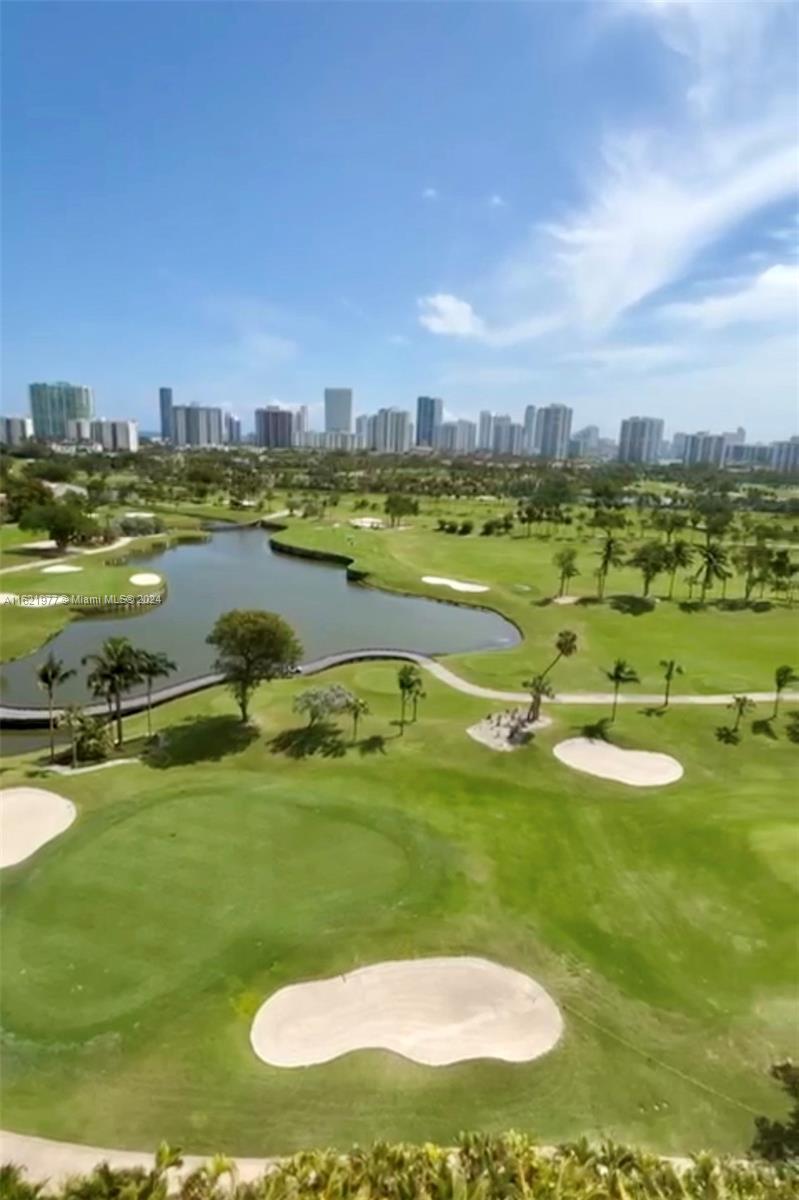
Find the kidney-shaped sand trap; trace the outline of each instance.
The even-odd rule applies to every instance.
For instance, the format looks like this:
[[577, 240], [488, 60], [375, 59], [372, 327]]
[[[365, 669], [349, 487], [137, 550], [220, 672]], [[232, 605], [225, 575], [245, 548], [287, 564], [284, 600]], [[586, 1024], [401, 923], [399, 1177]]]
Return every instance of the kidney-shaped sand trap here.
[[460, 592], [464, 592], [477, 593], [489, 591], [489, 586], [455, 580], [446, 577], [428, 576], [423, 576], [421, 581], [431, 585], [444, 586]]
[[155, 573], [142, 572], [132, 575], [128, 580], [133, 584], [139, 586], [149, 586], [161, 583], [161, 576]]
[[28, 787], [15, 787], [0, 791], [0, 869], [14, 865], [28, 858], [42, 846], [64, 832], [75, 821], [76, 813], [74, 805], [68, 800], [52, 792], [43, 789]]
[[683, 774], [683, 765], [677, 760], [667, 754], [624, 749], [602, 740], [578, 737], [563, 741], [554, 747], [554, 755], [564, 764], [582, 772], [637, 787], [645, 787], [665, 785], [679, 780]]
[[564, 1028], [560, 1012], [553, 1000], [534, 980], [515, 970], [476, 957], [437, 957], [375, 964], [341, 976], [284, 987], [269, 998], [257, 1012], [251, 1030], [251, 1043], [257, 1056], [272, 1066], [295, 1067], [324, 1063], [357, 1049], [386, 1049], [424, 1065], [439, 1066], [470, 1059], [491, 1058], [514, 1062], [528, 1062], [548, 1052], [558, 1041]]

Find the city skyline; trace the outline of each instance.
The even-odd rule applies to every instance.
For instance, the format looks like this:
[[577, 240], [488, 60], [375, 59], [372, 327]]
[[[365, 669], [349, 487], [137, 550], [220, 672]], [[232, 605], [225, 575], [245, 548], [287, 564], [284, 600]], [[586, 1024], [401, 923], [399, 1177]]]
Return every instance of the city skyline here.
[[[107, 415], [132, 417], [149, 428], [153, 379], [167, 379], [182, 398], [232, 408], [251, 425], [258, 406], [304, 404], [332, 380], [346, 380], [369, 410], [406, 403], [423, 394], [445, 397], [446, 419], [478, 419], [482, 407], [518, 412], [527, 404], [568, 404], [580, 421], [614, 430], [623, 417], [642, 411], [666, 414], [675, 427], [746, 425], [761, 440], [783, 436], [795, 424], [797, 293], [795, 7], [777, 4], [720, 6], [631, 0], [623, 5], [205, 6], [157, 5], [13, 5], [6, 14], [3, 412], [20, 411], [31, 378], [90, 379]], [[411, 85], [422, 65], [436, 74], [435, 95]], [[192, 49], [176, 63], [174, 44]]]

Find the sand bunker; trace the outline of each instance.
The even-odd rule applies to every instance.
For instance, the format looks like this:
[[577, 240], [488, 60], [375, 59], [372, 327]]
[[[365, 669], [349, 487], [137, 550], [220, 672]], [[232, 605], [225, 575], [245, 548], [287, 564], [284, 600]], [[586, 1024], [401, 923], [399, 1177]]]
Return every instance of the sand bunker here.
[[0, 868], [12, 866], [28, 858], [42, 846], [64, 832], [75, 821], [76, 811], [72, 802], [52, 792], [43, 789], [28, 787], [15, 787], [0, 791]]
[[428, 576], [423, 576], [421, 581], [431, 585], [444, 586], [460, 592], [479, 593], [489, 591], [489, 586], [454, 580], [446, 577]]
[[551, 718], [542, 715], [533, 723], [525, 719], [525, 710], [510, 711], [491, 714], [479, 722], [467, 728], [466, 732], [474, 740], [494, 751], [511, 752], [519, 749], [530, 741], [531, 736], [536, 732], [552, 724]]
[[563, 1022], [557, 1005], [535, 981], [519, 972], [476, 957], [440, 957], [375, 964], [341, 976], [281, 988], [260, 1007], [251, 1029], [251, 1044], [257, 1056], [271, 1065], [285, 1067], [306, 1066], [326, 1062], [357, 1049], [385, 1049], [424, 1065], [438, 1066], [471, 1059], [494, 1058], [512, 1062], [529, 1062], [552, 1049], [562, 1034]]
[[384, 523], [380, 518], [372, 517], [353, 518], [349, 522], [351, 526], [360, 529], [384, 529]]
[[129, 582], [138, 586], [147, 586], [156, 585], [161, 582], [161, 576], [154, 573], [143, 572], [132, 575], [129, 579]]
[[130, 511], [125, 513], [125, 518], [130, 519], [147, 519], [152, 518], [156, 515], [151, 511]]
[[580, 597], [565, 595], [564, 596], [553, 597], [553, 603], [557, 605], [572, 605], [577, 603]]
[[68, 564], [55, 564], [41, 569], [41, 573], [50, 574], [61, 574], [81, 572], [83, 569], [82, 567]]
[[660, 786], [678, 781], [683, 776], [683, 767], [675, 758], [661, 753], [627, 750], [601, 740], [577, 737], [559, 743], [553, 750], [557, 759], [566, 765], [582, 772], [637, 787]]

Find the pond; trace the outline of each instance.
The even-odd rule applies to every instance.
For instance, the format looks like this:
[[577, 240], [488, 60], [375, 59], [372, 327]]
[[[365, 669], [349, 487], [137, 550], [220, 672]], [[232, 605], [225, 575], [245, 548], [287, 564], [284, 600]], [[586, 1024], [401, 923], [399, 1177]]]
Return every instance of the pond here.
[[[261, 529], [239, 529], [215, 533], [208, 540], [132, 560], [131, 573], [151, 571], [167, 576], [168, 592], [163, 603], [142, 615], [89, 617], [74, 620], [46, 646], [79, 674], [58, 690], [58, 704], [90, 700], [80, 658], [96, 651], [109, 636], [127, 636], [137, 647], [166, 653], [179, 666], [168, 682], [181, 682], [213, 670], [213, 649], [204, 642], [219, 614], [233, 608], [254, 608], [278, 612], [293, 626], [303, 644], [305, 661], [335, 651], [368, 648], [410, 649], [425, 653], [448, 653], [507, 647], [520, 640], [515, 627], [495, 613], [471, 607], [398, 595], [349, 582], [342, 566], [287, 556], [271, 550], [267, 534]], [[0, 667], [1, 697], [5, 704], [43, 706], [45, 697], [36, 685], [34, 670], [46, 652], [41, 646], [35, 653]]]

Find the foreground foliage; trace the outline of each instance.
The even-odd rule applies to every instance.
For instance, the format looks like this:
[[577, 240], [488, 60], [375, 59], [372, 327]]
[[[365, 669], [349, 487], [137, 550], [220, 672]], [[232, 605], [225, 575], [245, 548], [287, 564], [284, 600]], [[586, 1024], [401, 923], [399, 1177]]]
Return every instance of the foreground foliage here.
[[521, 1135], [510, 1133], [504, 1136], [462, 1135], [456, 1147], [377, 1143], [370, 1149], [355, 1148], [346, 1156], [331, 1150], [303, 1152], [271, 1166], [254, 1182], [240, 1182], [234, 1162], [218, 1155], [193, 1171], [187, 1171], [179, 1152], [162, 1143], [151, 1171], [141, 1168], [114, 1170], [102, 1162], [87, 1176], [74, 1178], [61, 1186], [30, 1183], [16, 1166], [0, 1167], [0, 1195], [10, 1200], [165, 1200], [169, 1195], [185, 1200], [301, 1200], [312, 1197], [361, 1200], [510, 1200], [555, 1197], [565, 1200], [665, 1200], [695, 1197], [710, 1200], [783, 1200], [796, 1196], [799, 1176], [790, 1165], [778, 1169], [757, 1163], [718, 1159], [702, 1154], [681, 1165], [611, 1143], [592, 1148], [586, 1141], [560, 1146], [552, 1151], [542, 1150]]

